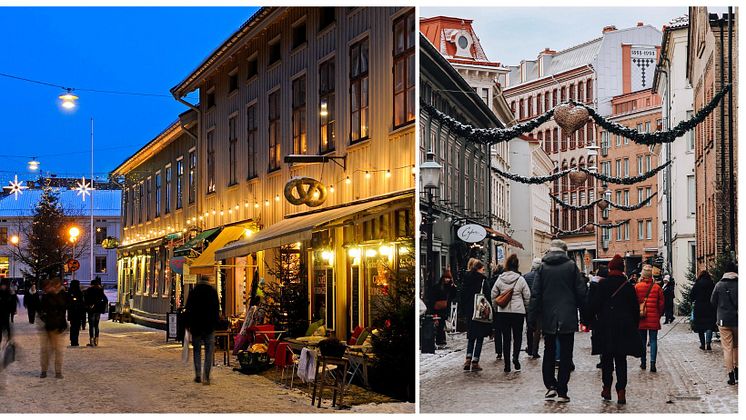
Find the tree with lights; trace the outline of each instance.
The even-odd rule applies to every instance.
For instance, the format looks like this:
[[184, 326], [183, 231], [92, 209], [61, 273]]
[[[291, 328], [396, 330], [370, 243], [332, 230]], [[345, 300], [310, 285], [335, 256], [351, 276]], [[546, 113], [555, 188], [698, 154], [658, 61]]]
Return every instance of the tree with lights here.
[[290, 246], [282, 246], [277, 253], [272, 265], [267, 264], [267, 272], [277, 280], [276, 282], [266, 282], [264, 293], [265, 298], [263, 302], [271, 323], [281, 330], [287, 330], [292, 338], [303, 335], [308, 327], [308, 283], [306, 271], [301, 256], [301, 251]]

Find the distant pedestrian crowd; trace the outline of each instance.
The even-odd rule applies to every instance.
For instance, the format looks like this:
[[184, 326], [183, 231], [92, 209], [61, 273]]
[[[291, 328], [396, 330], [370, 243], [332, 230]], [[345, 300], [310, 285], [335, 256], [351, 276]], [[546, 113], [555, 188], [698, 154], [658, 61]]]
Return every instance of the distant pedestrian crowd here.
[[[542, 336], [544, 342], [542, 377], [546, 389], [545, 400], [566, 403], [570, 401], [568, 389], [571, 373], [575, 368], [573, 361], [574, 334], [581, 329], [591, 332], [591, 353], [600, 357], [597, 366], [602, 372], [601, 398], [609, 402], [612, 398], [612, 384], [616, 392], [617, 404], [626, 404], [627, 372], [627, 357], [640, 358], [640, 369], [657, 373], [658, 333], [662, 324], [674, 323], [674, 301], [675, 279], [665, 274], [659, 264], [643, 264], [628, 277], [623, 257], [618, 255], [587, 277], [568, 255], [566, 242], [554, 239], [543, 258], [534, 258], [529, 273], [521, 274], [516, 254], [506, 257], [505, 266], [497, 266], [491, 279], [487, 277], [485, 263], [475, 258], [469, 260], [460, 285], [460, 300], [457, 286], [450, 269], [446, 269], [437, 284], [432, 286], [428, 298], [430, 312], [436, 315], [436, 344], [442, 346], [446, 344], [446, 320], [452, 316], [451, 303], [458, 302], [458, 312], [466, 316], [467, 345], [463, 371], [472, 372], [484, 370], [480, 363], [484, 339], [494, 336], [496, 360], [502, 360], [505, 373], [521, 371], [520, 355], [522, 344], [524, 323], [526, 327], [526, 353], [533, 359], [540, 359], [539, 346]], [[729, 262], [721, 279], [716, 284], [707, 271], [701, 272], [691, 290], [690, 297], [692, 303], [691, 328], [698, 333], [701, 351], [712, 350], [713, 333], [720, 335], [728, 384], [735, 385], [738, 381], [738, 278], [736, 263]]]

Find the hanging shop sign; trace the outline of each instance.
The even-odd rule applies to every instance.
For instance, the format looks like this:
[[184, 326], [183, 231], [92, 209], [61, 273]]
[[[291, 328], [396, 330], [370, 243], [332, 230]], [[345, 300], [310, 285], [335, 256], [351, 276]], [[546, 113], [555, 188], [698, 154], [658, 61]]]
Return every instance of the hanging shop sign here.
[[457, 230], [457, 234], [458, 238], [465, 242], [470, 243], [474, 243], [479, 242], [485, 239], [487, 233], [484, 227], [476, 224], [468, 224], [461, 227]]
[[284, 195], [288, 202], [294, 205], [300, 205], [304, 204], [310, 207], [315, 207], [319, 206], [325, 202], [327, 195], [327, 191], [325, 185], [313, 178], [307, 177], [292, 177], [286, 184], [284, 188]]
[[186, 285], [191, 284], [193, 285], [197, 283], [197, 275], [195, 274], [190, 274], [190, 266], [187, 264], [183, 264], [182, 268], [183, 272], [182, 279], [183, 277], [183, 283]]

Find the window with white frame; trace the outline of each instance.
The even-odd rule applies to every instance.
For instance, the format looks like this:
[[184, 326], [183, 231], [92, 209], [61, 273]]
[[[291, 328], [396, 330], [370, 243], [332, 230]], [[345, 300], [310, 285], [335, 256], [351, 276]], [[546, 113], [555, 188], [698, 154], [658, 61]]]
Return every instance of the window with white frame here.
[[687, 203], [688, 213], [689, 217], [694, 217], [696, 210], [696, 192], [695, 175], [687, 175]]
[[232, 115], [228, 120], [229, 159], [229, 181], [228, 185], [235, 185], [237, 181], [237, 115]]
[[368, 73], [369, 59], [369, 50], [368, 39], [366, 38], [354, 44], [350, 47], [350, 115], [351, 123], [350, 142], [355, 142], [369, 137], [369, 78]]
[[638, 240], [640, 240], [644, 239], [644, 221], [640, 220], [639, 219], [637, 223], [638, 235]]
[[184, 171], [183, 158], [179, 157], [176, 163], [176, 209], [181, 209], [183, 205], [183, 187], [182, 189]]
[[324, 154], [334, 150], [336, 146], [336, 137], [335, 82], [335, 61], [332, 57], [319, 65], [319, 79], [320, 123], [320, 153]]

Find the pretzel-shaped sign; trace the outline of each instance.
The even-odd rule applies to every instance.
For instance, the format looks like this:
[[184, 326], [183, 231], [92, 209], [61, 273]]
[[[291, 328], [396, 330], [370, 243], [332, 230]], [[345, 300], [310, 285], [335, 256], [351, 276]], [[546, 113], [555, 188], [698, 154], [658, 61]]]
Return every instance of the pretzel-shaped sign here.
[[325, 202], [327, 195], [327, 191], [325, 185], [315, 179], [308, 177], [292, 177], [286, 184], [284, 188], [284, 196], [291, 204], [296, 205], [305, 204], [310, 207], [315, 207], [319, 206]]

